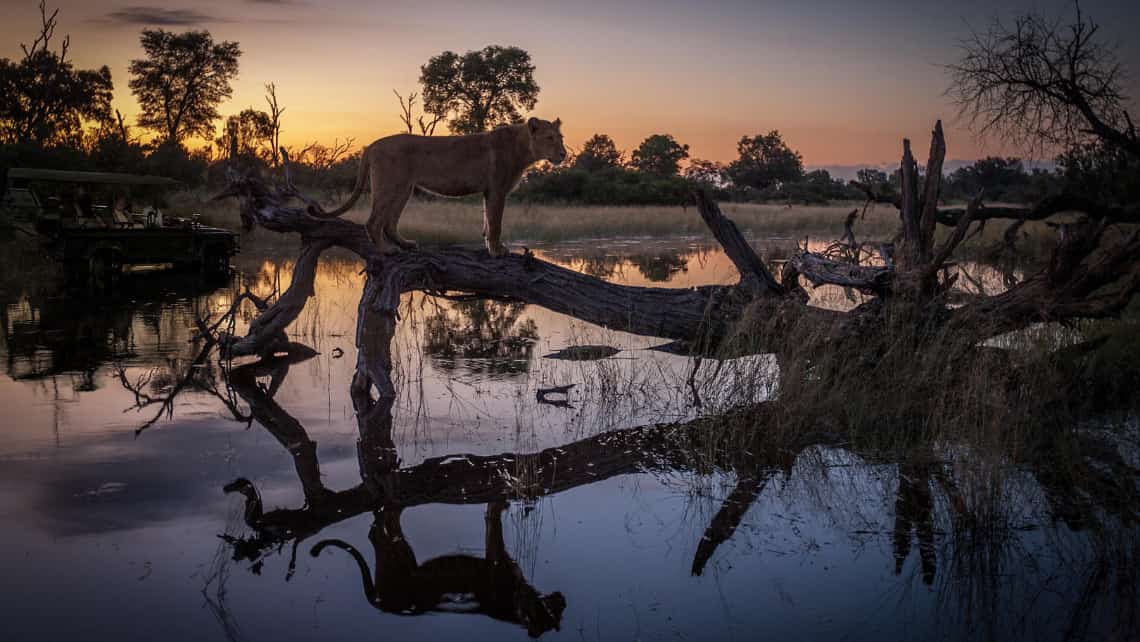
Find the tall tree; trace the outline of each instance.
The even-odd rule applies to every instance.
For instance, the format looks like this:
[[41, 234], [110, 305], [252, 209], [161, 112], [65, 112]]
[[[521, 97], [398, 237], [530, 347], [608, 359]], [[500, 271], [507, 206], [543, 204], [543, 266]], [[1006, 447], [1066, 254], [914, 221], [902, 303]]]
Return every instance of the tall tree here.
[[70, 36], [65, 36], [57, 52], [51, 46], [57, 24], [58, 8], [49, 14], [42, 1], [39, 6], [41, 15], [41, 30], [31, 45], [21, 44], [24, 57], [17, 62], [0, 58], [0, 141], [10, 143], [31, 143], [38, 146], [61, 144], [76, 146], [80, 145], [85, 121], [103, 125], [111, 123], [111, 102], [113, 86], [109, 69], [105, 66], [97, 70], [76, 70], [67, 58], [70, 44]]
[[115, 109], [113, 119], [101, 123], [93, 130], [89, 131], [84, 144], [84, 148], [92, 165], [98, 169], [110, 171], [134, 172], [139, 170], [145, 156], [143, 146], [131, 134], [129, 126], [119, 110]]
[[576, 157], [574, 161], [574, 167], [593, 172], [621, 166], [624, 154], [616, 146], [612, 138], [605, 134], [596, 134], [585, 142], [580, 153]]
[[268, 143], [274, 135], [272, 117], [268, 113], [250, 108], [247, 108], [238, 114], [230, 116], [226, 119], [222, 135], [215, 143], [222, 158], [233, 159], [241, 157], [246, 159], [259, 158], [268, 161], [272, 159], [268, 149]]
[[647, 137], [631, 155], [631, 165], [639, 171], [660, 176], [676, 176], [679, 171], [679, 161], [689, 157], [689, 146], [680, 144], [670, 134], [656, 134]]
[[1114, 47], [1101, 39], [1098, 25], [1085, 17], [1077, 4], [1074, 17], [1069, 24], [1032, 13], [1018, 17], [1011, 26], [996, 19], [987, 31], [976, 33], [963, 43], [961, 59], [948, 67], [953, 80], [947, 93], [957, 102], [962, 116], [982, 135], [994, 135], [1037, 152], [1044, 147], [1067, 148], [1097, 139], [1140, 158], [1140, 138], [1128, 113], [1123, 85], [1124, 73]]
[[720, 163], [713, 161], [698, 159], [691, 159], [683, 173], [684, 177], [697, 183], [712, 187], [723, 187], [728, 182], [727, 177], [726, 168]]
[[470, 51], [462, 55], [447, 51], [431, 58], [421, 69], [421, 76], [423, 107], [426, 112], [442, 118], [449, 117], [448, 127], [454, 133], [460, 134], [484, 131], [498, 124], [522, 122], [522, 110], [532, 110], [536, 104], [539, 87], [533, 77], [534, 67], [528, 52], [518, 47], [491, 45], [477, 51]]
[[949, 197], [971, 198], [981, 192], [986, 199], [1008, 200], [1008, 195], [1028, 184], [1030, 178], [1019, 158], [987, 157], [976, 161], [971, 165], [958, 168], [947, 177], [943, 191]]
[[1068, 149], [1057, 157], [1057, 173], [1063, 189], [1071, 193], [1096, 195], [1097, 200], [1114, 204], [1134, 204], [1140, 202], [1140, 156], [1131, 155], [1121, 147], [1098, 141]]
[[216, 44], [208, 31], [193, 31], [177, 34], [160, 29], [142, 31], [141, 44], [146, 57], [132, 60], [129, 68], [131, 76], [130, 86], [140, 105], [142, 111], [138, 119], [139, 125], [157, 132], [165, 144], [179, 144], [186, 138], [197, 136], [210, 139], [214, 132], [214, 121], [219, 118], [217, 107], [225, 99], [232, 95], [231, 80], [236, 76], [241, 52], [237, 43], [227, 41]]
[[727, 172], [737, 186], [746, 186], [762, 190], [781, 182], [795, 181], [801, 178], [804, 173], [801, 155], [787, 146], [777, 129], [765, 134], [760, 134], [750, 137], [742, 137], [738, 143], [738, 159], [729, 164]]
[[879, 169], [873, 168], [862, 168], [857, 171], [857, 175], [856, 181], [864, 186], [872, 188], [881, 185], [887, 184], [890, 179], [887, 173]]

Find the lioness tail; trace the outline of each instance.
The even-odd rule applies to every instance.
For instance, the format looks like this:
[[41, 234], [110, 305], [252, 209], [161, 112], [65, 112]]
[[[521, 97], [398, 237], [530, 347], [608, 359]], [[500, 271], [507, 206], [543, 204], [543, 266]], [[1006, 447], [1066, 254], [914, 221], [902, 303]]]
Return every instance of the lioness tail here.
[[361, 195], [363, 191], [368, 172], [368, 164], [367, 147], [362, 152], [358, 168], [358, 174], [354, 188], [347, 201], [339, 207], [331, 211], [323, 211], [314, 206], [308, 207], [308, 214], [316, 218], [335, 218], [350, 210]]

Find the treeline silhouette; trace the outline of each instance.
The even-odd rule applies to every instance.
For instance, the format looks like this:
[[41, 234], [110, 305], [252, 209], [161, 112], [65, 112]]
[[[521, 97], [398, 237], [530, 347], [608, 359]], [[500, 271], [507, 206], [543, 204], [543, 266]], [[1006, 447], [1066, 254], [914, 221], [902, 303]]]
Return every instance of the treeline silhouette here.
[[[227, 170], [268, 173], [279, 168], [284, 106], [279, 102], [276, 84], [265, 84], [265, 109], [248, 108], [224, 117], [217, 109], [231, 95], [242, 52], [237, 42], [215, 42], [208, 31], [171, 32], [148, 28], [139, 34], [144, 56], [130, 62], [128, 85], [140, 108], [133, 126], [111, 105], [114, 87], [108, 66], [93, 70], [76, 69], [70, 59], [70, 37], [57, 38], [58, 14], [40, 3], [41, 29], [19, 60], [0, 59], [0, 173], [13, 166], [155, 174], [175, 178], [190, 187], [223, 185]], [[822, 204], [838, 200], [858, 200], [898, 189], [899, 177], [874, 168], [861, 169], [855, 182], [834, 178], [825, 169], [805, 170], [801, 154], [786, 143], [778, 130], [740, 138], [736, 159], [726, 164], [690, 157], [689, 147], [666, 133], [650, 135], [631, 151], [621, 151], [607, 134], [594, 134], [560, 167], [540, 166], [531, 171], [511, 198], [530, 202], [603, 205], [674, 205], [687, 203], [698, 186], [723, 201]], [[406, 132], [432, 136], [441, 122], [453, 133], [471, 133], [522, 120], [525, 112], [534, 109], [539, 91], [529, 53], [518, 47], [494, 45], [461, 54], [445, 51], [421, 66], [422, 91], [397, 95]], [[943, 200], [966, 200], [980, 194], [988, 201], [1031, 202], [1068, 190], [1104, 194], [1122, 202], [1140, 193], [1135, 161], [1099, 143], [1070, 149], [1056, 158], [1056, 170], [1027, 170], [1018, 158], [989, 157], [949, 173], [943, 187]], [[352, 138], [288, 148], [295, 183], [332, 199], [353, 188], [359, 156]], [[416, 100], [421, 100], [423, 115], [415, 116]]]

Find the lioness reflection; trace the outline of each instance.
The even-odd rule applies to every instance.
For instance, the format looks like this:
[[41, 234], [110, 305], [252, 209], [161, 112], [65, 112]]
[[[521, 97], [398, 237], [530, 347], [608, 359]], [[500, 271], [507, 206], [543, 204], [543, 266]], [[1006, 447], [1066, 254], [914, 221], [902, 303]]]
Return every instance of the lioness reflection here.
[[[365, 394], [354, 395], [361, 437], [358, 446], [363, 484], [338, 493], [323, 486], [315, 445], [301, 425], [273, 400], [293, 361], [290, 357], [268, 359], [236, 368], [230, 374], [230, 384], [250, 407], [250, 417], [260, 423], [291, 452], [307, 503], [305, 509], [265, 511], [258, 491], [250, 481], [240, 478], [224, 487], [227, 493], [237, 492], [245, 496], [244, 522], [256, 534], [253, 538], [223, 537], [233, 546], [234, 558], [254, 561], [253, 571], [259, 572], [262, 552], [293, 539], [289, 576], [295, 566], [296, 549], [300, 541], [320, 531], [324, 526], [365, 510], [372, 510], [375, 519], [368, 535], [375, 552], [375, 578], [371, 577], [367, 562], [357, 549], [343, 540], [322, 540], [311, 549], [314, 558], [330, 546], [350, 553], [360, 568], [364, 592], [369, 603], [383, 611], [396, 614], [415, 615], [435, 611], [481, 614], [524, 626], [532, 637], [559, 627], [566, 602], [561, 592], [542, 594], [531, 585], [504, 545], [501, 515], [506, 508], [505, 491], [496, 488], [487, 503], [484, 558], [454, 553], [419, 563], [400, 525], [402, 503], [409, 505], [429, 502], [422, 485], [401, 477], [391, 432], [391, 399], [375, 400]], [[447, 502], [449, 492], [436, 493], [436, 501]], [[269, 385], [259, 384], [258, 377], [270, 376]], [[447, 476], [434, 475], [433, 486]]]
[[413, 550], [400, 528], [401, 508], [376, 510], [369, 537], [375, 551], [375, 580], [369, 576], [368, 563], [356, 548], [339, 539], [322, 540], [312, 548], [312, 556], [319, 556], [325, 548], [334, 547], [345, 551], [353, 557], [360, 569], [364, 593], [370, 604], [386, 612], [412, 615], [433, 611], [481, 613], [500, 620], [522, 624], [533, 638], [558, 627], [567, 602], [559, 591], [543, 596], [528, 583], [521, 569], [507, 551], [503, 541], [501, 514], [507, 507], [505, 500], [488, 503], [486, 511], [485, 554], [483, 558], [457, 554], [441, 556], [418, 564]]

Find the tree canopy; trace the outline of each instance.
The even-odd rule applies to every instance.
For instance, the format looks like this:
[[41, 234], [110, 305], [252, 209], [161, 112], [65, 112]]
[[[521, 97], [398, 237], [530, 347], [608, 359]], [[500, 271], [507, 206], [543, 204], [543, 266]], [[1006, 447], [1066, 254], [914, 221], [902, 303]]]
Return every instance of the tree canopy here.
[[659, 176], [669, 177], [676, 176], [679, 171], [679, 161], [689, 157], [689, 146], [680, 144], [670, 134], [654, 134], [645, 139], [631, 155], [631, 165], [639, 171]]
[[875, 168], [862, 168], [857, 171], [856, 177], [856, 181], [867, 187], [873, 187], [888, 183], [890, 179], [886, 172]]
[[230, 82], [237, 74], [241, 50], [236, 42], [215, 43], [209, 31], [190, 31], [178, 34], [159, 29], [143, 31], [140, 40], [146, 57], [131, 61], [129, 68], [131, 76], [130, 87], [140, 105], [139, 126], [156, 131], [165, 144], [178, 144], [186, 138], [197, 136], [210, 139], [214, 132], [214, 121], [219, 118], [218, 105], [233, 94]]
[[988, 30], [976, 33], [962, 44], [960, 61], [948, 66], [953, 78], [948, 93], [957, 102], [962, 116], [982, 135], [994, 135], [1032, 150], [1054, 147], [1068, 148], [1095, 139], [1127, 150], [1140, 158], [1140, 139], [1127, 112], [1123, 72], [1114, 47], [1100, 39], [1098, 25], [1085, 18], [1077, 4], [1075, 15], [1069, 23], [1032, 13], [1020, 16], [1010, 25], [996, 19]]
[[741, 138], [737, 146], [739, 158], [728, 165], [727, 171], [730, 177], [737, 186], [764, 190], [778, 183], [798, 180], [804, 175], [803, 164], [801, 155], [788, 147], [777, 130], [772, 130], [766, 135], [758, 134], [751, 137], [746, 136]]
[[622, 165], [624, 154], [616, 146], [612, 138], [605, 134], [595, 134], [583, 144], [581, 152], [576, 156], [573, 166], [587, 171], [594, 172], [610, 168], [616, 168]]
[[691, 159], [683, 174], [685, 178], [710, 188], [722, 188], [729, 182], [724, 165], [718, 162], [700, 159]]
[[260, 158], [268, 162], [272, 161], [273, 155], [271, 148], [274, 136], [274, 126], [273, 119], [269, 113], [251, 108], [246, 108], [236, 115], [231, 115], [226, 119], [222, 135], [215, 143], [221, 156], [230, 159], [241, 157], [246, 158]]
[[113, 88], [110, 70], [106, 65], [96, 70], [77, 70], [67, 58], [70, 42], [69, 36], [65, 36], [58, 50], [52, 50], [52, 40], [57, 24], [58, 8], [49, 14], [41, 2], [41, 30], [31, 45], [21, 44], [24, 55], [19, 61], [0, 59], [0, 143], [30, 143], [38, 147], [59, 144], [77, 147], [81, 142], [84, 122], [108, 123], [112, 121], [111, 101]]
[[497, 125], [522, 122], [522, 112], [534, 109], [540, 89], [533, 77], [535, 68], [528, 52], [518, 47], [491, 45], [477, 51], [470, 51], [461, 55], [451, 51], [446, 51], [430, 59], [421, 69], [421, 76], [423, 108], [426, 112], [448, 120], [449, 129], [456, 134], [474, 133], [487, 130]]

